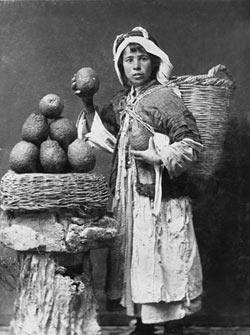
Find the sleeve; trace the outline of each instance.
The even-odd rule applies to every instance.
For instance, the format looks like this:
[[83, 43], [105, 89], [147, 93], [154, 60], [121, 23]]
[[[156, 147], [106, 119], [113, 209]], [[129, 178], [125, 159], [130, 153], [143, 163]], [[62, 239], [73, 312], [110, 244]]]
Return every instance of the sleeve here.
[[181, 141], [170, 144], [168, 136], [159, 133], [155, 133], [153, 138], [156, 151], [160, 157], [163, 164], [168, 171], [170, 178], [177, 177], [182, 173], [192, 167], [193, 162], [197, 161], [198, 154], [203, 148], [202, 144], [191, 139], [185, 138]]
[[102, 109], [99, 113], [99, 115], [103, 124], [108, 131], [113, 135], [116, 137], [119, 131], [119, 125], [116, 114], [114, 110], [112, 102], [109, 104], [104, 105]]
[[107, 129], [103, 124], [98, 114], [99, 113], [95, 113], [94, 119], [92, 124], [91, 131], [86, 134], [85, 133], [85, 137], [89, 143], [91, 145], [94, 147], [99, 148], [107, 152], [112, 153], [114, 152], [114, 150], [116, 143], [116, 138]]
[[159, 102], [157, 103], [160, 116], [160, 122], [164, 132], [170, 139], [170, 143], [179, 142], [185, 138], [189, 138], [197, 142], [201, 143], [201, 139], [195, 118], [191, 112], [187, 108], [184, 103], [182, 99], [173, 92], [172, 89], [165, 89], [167, 90], [162, 90], [161, 94], [158, 98]]
[[193, 163], [197, 160], [199, 152], [203, 149], [201, 139], [195, 119], [191, 112], [186, 107], [182, 99], [173, 92], [170, 89], [164, 97], [163, 95], [163, 101], [161, 107], [163, 110], [161, 111], [162, 119], [162, 125], [164, 132], [164, 134], [155, 133], [154, 140], [156, 150], [161, 158], [161, 160], [168, 171], [170, 178], [176, 177], [192, 167]]
[[109, 131], [112, 134], [116, 137], [117, 137], [120, 127], [120, 116], [121, 114], [124, 110], [126, 106], [126, 99], [127, 93], [128, 93], [126, 89], [121, 89], [123, 90], [118, 91], [113, 97], [110, 103], [103, 106], [103, 107], [99, 114], [102, 121], [104, 125]]

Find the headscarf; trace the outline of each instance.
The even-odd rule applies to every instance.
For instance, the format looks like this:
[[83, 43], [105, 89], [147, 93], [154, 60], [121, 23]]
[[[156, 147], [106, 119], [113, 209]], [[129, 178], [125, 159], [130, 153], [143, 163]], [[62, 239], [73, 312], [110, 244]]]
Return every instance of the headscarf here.
[[147, 52], [156, 56], [160, 59], [160, 64], [159, 69], [156, 76], [157, 80], [163, 85], [169, 82], [169, 79], [173, 66], [170, 61], [168, 55], [164, 51], [159, 48], [155, 39], [151, 36], [149, 34], [145, 28], [139, 27], [134, 27], [130, 32], [123, 34], [117, 36], [114, 42], [113, 47], [114, 67], [120, 82], [123, 86], [125, 84], [123, 81], [122, 76], [119, 69], [118, 64], [119, 59], [122, 53], [125, 49], [130, 43], [137, 43], [141, 45]]

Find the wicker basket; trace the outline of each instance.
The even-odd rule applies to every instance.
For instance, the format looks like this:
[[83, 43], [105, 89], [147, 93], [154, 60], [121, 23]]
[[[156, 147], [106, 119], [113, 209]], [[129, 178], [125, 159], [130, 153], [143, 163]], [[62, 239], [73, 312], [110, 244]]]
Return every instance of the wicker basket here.
[[204, 149], [200, 154], [198, 159], [190, 173], [191, 175], [201, 177], [210, 177], [222, 166], [224, 159], [224, 154], [223, 147], [228, 127], [230, 103], [235, 89], [235, 85], [231, 75], [226, 67], [222, 65], [217, 65], [209, 70], [208, 75], [171, 77], [171, 83], [177, 85], [182, 95], [184, 102], [187, 107], [193, 114], [196, 119], [198, 128], [201, 136]]
[[54, 208], [74, 208], [82, 206], [97, 209], [105, 208], [108, 202], [109, 194], [108, 186], [103, 175], [83, 173], [52, 174], [36, 173], [30, 173], [18, 174], [12, 171], [8, 171], [3, 177], [0, 184], [1, 192], [1, 208], [4, 210], [38, 210]]

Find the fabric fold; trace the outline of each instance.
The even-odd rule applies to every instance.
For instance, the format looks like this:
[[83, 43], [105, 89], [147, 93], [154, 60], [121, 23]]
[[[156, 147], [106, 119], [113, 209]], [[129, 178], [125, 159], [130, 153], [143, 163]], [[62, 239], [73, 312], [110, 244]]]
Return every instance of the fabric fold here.
[[104, 126], [97, 112], [95, 111], [92, 127], [90, 133], [88, 130], [87, 124], [85, 116], [85, 112], [83, 111], [77, 121], [78, 137], [79, 139], [83, 139], [87, 140], [89, 144], [93, 147], [104, 150], [105, 151], [112, 154], [114, 152], [114, 148], [116, 143], [116, 139]]

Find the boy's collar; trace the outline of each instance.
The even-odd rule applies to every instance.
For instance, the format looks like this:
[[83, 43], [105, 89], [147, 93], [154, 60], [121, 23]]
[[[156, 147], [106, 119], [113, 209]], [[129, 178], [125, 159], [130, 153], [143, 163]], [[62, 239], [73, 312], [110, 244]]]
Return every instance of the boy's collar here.
[[138, 94], [143, 92], [147, 90], [149, 88], [154, 85], [160, 85], [158, 81], [155, 79], [154, 79], [150, 81], [146, 84], [142, 86], [137, 87], [131, 86], [130, 93], [134, 96], [138, 95]]

